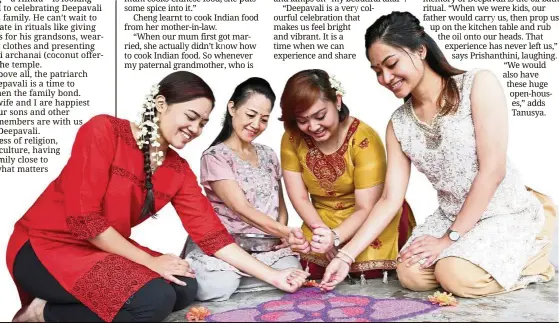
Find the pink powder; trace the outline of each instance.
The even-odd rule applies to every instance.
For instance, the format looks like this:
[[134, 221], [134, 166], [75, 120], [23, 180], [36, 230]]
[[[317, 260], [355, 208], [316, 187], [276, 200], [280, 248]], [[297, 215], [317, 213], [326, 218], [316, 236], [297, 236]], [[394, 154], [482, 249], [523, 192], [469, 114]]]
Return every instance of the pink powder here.
[[365, 312], [365, 308], [359, 307], [345, 307], [347, 308], [342, 308], [330, 310], [328, 313], [329, 318], [349, 318], [361, 315]]
[[305, 311], [311, 311], [309, 312], [319, 311], [325, 308], [326, 304], [322, 301], [318, 300], [312, 300], [310, 301], [305, 301], [301, 303], [297, 306], [297, 308]]
[[293, 301], [271, 301], [264, 305], [264, 308], [267, 310], [289, 310], [293, 309]]
[[273, 322], [280, 322], [291, 321], [303, 318], [304, 316], [305, 315], [292, 311], [288, 311], [284, 312], [273, 312], [262, 315], [261, 318], [262, 321]]
[[365, 297], [353, 296], [342, 296], [338, 297], [334, 297], [329, 299], [328, 301], [334, 306], [364, 306], [369, 304], [369, 299]]

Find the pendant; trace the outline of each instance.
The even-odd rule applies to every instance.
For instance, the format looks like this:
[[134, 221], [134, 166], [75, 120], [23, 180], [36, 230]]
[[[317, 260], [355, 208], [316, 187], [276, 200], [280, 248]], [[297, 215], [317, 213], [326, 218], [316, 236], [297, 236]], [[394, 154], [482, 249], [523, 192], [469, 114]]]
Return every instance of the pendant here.
[[411, 105], [411, 100], [410, 100], [407, 107], [406, 112], [407, 116], [415, 123], [424, 136], [426, 148], [430, 150], [438, 149], [442, 141], [442, 136], [440, 130], [441, 116], [437, 113], [434, 117], [430, 126], [419, 120], [413, 111], [413, 107]]
[[437, 149], [440, 145], [442, 141], [442, 137], [439, 132], [435, 133], [431, 133], [426, 131], [423, 131], [425, 139], [427, 149], [432, 150]]

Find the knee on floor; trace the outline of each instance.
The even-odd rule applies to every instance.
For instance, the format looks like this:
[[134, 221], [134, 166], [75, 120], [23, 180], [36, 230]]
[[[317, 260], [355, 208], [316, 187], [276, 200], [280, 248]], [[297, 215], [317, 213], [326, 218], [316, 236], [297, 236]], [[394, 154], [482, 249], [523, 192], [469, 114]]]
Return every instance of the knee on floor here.
[[170, 314], [172, 313], [173, 307], [176, 301], [176, 293], [171, 285], [161, 278], [159, 279], [155, 279], [149, 282], [142, 288], [138, 291], [132, 300], [129, 311], [135, 317], [137, 322], [146, 321], [144, 322], [162, 321]]
[[202, 301], [224, 301], [228, 300], [231, 296], [237, 289], [240, 283], [240, 279], [232, 272], [221, 272], [219, 277], [207, 277], [203, 279], [198, 279], [197, 300]]
[[301, 264], [298, 258], [294, 256], [288, 256], [282, 258], [272, 265], [273, 268], [277, 270], [281, 270], [291, 268], [303, 269], [302, 268]]
[[196, 279], [185, 277], [179, 277], [179, 279], [187, 284], [186, 286], [182, 286], [178, 285], [174, 286], [176, 294], [176, 302], [173, 311], [182, 310], [195, 301], [198, 289], [198, 284]]
[[476, 296], [472, 294], [472, 290], [474, 290], [476, 283], [478, 283], [480, 277], [470, 270], [472, 266], [476, 266], [466, 260], [455, 257], [448, 257], [450, 258], [445, 258], [438, 261], [435, 267], [435, 277], [443, 289], [452, 294], [461, 297], [471, 298]]
[[404, 263], [398, 263], [396, 271], [397, 273], [398, 279], [403, 287], [413, 291], [427, 291], [433, 289], [433, 284], [425, 279], [424, 275], [419, 269], [417, 264], [408, 268]]

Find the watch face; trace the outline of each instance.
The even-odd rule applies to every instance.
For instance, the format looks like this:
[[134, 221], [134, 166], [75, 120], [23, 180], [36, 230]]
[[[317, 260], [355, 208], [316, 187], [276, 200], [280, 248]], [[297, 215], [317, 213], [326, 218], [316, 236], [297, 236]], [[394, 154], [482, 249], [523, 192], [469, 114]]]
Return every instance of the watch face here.
[[459, 233], [454, 231], [451, 231], [449, 234], [449, 238], [453, 241], [457, 241], [460, 237]]

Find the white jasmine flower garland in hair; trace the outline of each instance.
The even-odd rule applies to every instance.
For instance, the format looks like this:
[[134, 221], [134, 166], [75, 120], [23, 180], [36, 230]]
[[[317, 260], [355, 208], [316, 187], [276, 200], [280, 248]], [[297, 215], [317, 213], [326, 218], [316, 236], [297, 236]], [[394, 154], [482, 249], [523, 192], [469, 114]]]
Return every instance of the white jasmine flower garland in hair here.
[[[144, 144], [149, 144], [157, 150], [151, 153], [152, 159], [157, 166], [162, 165], [162, 159], [164, 155], [163, 151], [159, 151], [160, 144], [158, 140], [160, 138], [158, 122], [159, 120], [156, 116], [155, 101], [155, 97], [159, 92], [159, 84], [151, 86], [150, 94], [146, 96], [140, 112], [139, 121], [135, 123], [140, 130], [136, 135], [136, 140], [139, 148], [142, 149]], [[148, 140], [146, 140], [146, 136], [148, 133], [148, 127], [152, 129]]]
[[343, 87], [342, 86], [341, 82], [340, 82], [336, 79], [334, 75], [332, 75], [331, 77], [330, 75], [329, 81], [333, 89], [334, 88], [336, 91], [336, 95], [341, 95], [341, 96], [345, 95], [345, 91]]

